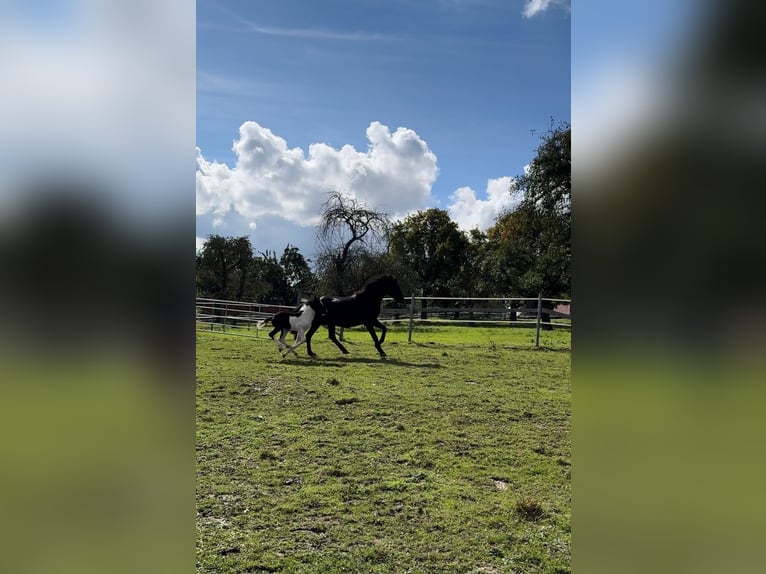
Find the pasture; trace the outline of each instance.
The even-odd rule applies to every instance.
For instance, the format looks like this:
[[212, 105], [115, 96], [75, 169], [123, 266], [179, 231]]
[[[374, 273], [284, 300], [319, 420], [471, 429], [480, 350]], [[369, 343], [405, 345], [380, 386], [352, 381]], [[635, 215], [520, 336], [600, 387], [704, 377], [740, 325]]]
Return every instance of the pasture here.
[[197, 571], [206, 572], [566, 573], [570, 571], [570, 488], [571, 448], [570, 334], [565, 329], [542, 333], [541, 349], [534, 349], [534, 329], [495, 327], [418, 326], [413, 342], [408, 344], [406, 326], [391, 326], [383, 346], [390, 358], [380, 359], [365, 329], [347, 329], [344, 336], [350, 355], [342, 355], [321, 327], [313, 339], [317, 360], [307, 358], [305, 345], [297, 349], [299, 355], [282, 360], [275, 344], [262, 335], [260, 340], [206, 331], [197, 332]]

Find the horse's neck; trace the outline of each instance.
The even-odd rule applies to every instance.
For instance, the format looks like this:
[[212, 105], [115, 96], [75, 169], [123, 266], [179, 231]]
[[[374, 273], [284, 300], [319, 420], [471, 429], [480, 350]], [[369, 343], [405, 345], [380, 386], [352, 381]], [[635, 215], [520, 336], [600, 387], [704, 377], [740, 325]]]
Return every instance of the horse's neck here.
[[383, 295], [378, 296], [378, 295], [373, 296], [375, 297], [366, 297], [363, 299], [367, 304], [371, 306], [380, 307], [380, 304], [383, 300]]
[[367, 301], [380, 304], [386, 294], [376, 285], [369, 286], [353, 294], [368, 300]]
[[362, 294], [359, 294], [361, 298], [372, 304], [380, 305], [384, 295], [383, 293], [373, 292], [366, 292]]

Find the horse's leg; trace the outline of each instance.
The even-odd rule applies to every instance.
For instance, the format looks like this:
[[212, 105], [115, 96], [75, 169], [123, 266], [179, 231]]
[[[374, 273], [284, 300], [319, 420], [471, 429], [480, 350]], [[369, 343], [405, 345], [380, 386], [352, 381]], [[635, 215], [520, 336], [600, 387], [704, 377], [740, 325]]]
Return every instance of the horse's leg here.
[[340, 343], [336, 337], [336, 328], [334, 324], [328, 324], [329, 336], [330, 340], [334, 342], [339, 349], [341, 350], [343, 354], [349, 354], [348, 350]]
[[297, 347], [305, 341], [305, 333], [303, 329], [299, 329], [296, 333], [295, 341], [293, 345], [289, 346], [283, 354], [283, 358], [287, 356], [291, 352], [297, 356], [298, 356], [295, 350], [296, 346]]
[[386, 353], [382, 350], [381, 344], [382, 340], [379, 341], [376, 333], [372, 323], [365, 325], [373, 340], [375, 347], [378, 351], [381, 357], [386, 357]]
[[281, 331], [281, 335], [278, 342], [278, 346], [280, 350], [284, 347], [287, 347], [286, 338], [289, 331], [288, 329], [282, 329]]
[[280, 335], [282, 335], [280, 327], [275, 327], [269, 334], [269, 336], [276, 344], [279, 350], [281, 350], [282, 346], [283, 346], [281, 341], [280, 343], [280, 339], [275, 338], [275, 336], [279, 331]]
[[321, 323], [317, 322], [312, 324], [305, 336], [306, 340], [307, 350], [308, 355], [313, 358], [317, 355], [312, 351], [311, 346], [311, 339], [313, 335], [319, 327]]
[[376, 318], [373, 323], [374, 326], [378, 327], [382, 332], [379, 341], [381, 345], [385, 340], [387, 329], [387, 327]]

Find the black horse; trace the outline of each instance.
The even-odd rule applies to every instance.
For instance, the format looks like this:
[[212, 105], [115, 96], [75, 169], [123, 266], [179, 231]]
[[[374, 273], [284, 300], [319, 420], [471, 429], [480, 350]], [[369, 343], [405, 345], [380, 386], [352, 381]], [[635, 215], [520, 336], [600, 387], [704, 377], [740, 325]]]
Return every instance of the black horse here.
[[[324, 296], [320, 298], [324, 311], [320, 319], [316, 319], [305, 336], [308, 354], [312, 357], [316, 356], [311, 349], [311, 337], [322, 323], [328, 327], [329, 337], [340, 349], [344, 354], [348, 354], [348, 350], [336, 339], [336, 327], [350, 327], [363, 324], [368, 330], [381, 357], [387, 356], [380, 346], [384, 342], [387, 329], [378, 319], [380, 312], [381, 301], [386, 294], [392, 297], [399, 303], [405, 304], [404, 296], [395, 278], [390, 275], [385, 275], [374, 280], [367, 282], [363, 288], [351, 295], [343, 297], [333, 296]], [[375, 327], [380, 328], [382, 332], [379, 340], [375, 331]]]

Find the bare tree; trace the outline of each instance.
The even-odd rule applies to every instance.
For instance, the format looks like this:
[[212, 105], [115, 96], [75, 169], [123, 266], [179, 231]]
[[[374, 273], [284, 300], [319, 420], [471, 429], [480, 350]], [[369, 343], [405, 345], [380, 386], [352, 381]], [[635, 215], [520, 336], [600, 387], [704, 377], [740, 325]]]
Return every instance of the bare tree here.
[[[317, 232], [318, 254], [317, 260], [318, 274], [326, 288], [339, 295], [344, 295], [361, 284], [371, 270], [369, 262], [378, 260], [375, 253], [384, 251], [390, 224], [387, 214], [370, 208], [353, 197], [334, 190], [322, 206], [321, 219]], [[343, 341], [343, 328], [339, 336]]]
[[387, 214], [367, 207], [365, 204], [350, 196], [334, 190], [322, 207], [321, 220], [318, 229], [319, 259], [324, 263], [324, 278], [330, 288], [338, 294], [345, 294], [350, 290], [349, 281], [354, 279], [349, 272], [355, 260], [364, 252], [373, 252], [379, 247], [383, 251], [390, 224]]

